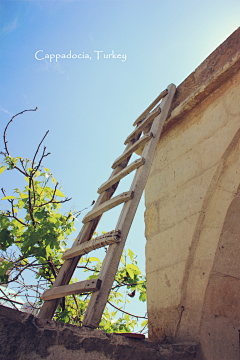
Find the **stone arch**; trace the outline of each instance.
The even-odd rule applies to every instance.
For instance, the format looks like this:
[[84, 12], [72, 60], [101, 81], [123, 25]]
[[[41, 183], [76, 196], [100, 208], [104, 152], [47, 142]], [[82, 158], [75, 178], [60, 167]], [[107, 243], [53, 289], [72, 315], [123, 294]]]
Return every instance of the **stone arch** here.
[[[240, 269], [239, 265], [240, 241], [240, 128], [223, 155], [221, 161], [216, 170], [206, 195], [193, 238], [185, 270], [185, 274], [182, 287], [181, 305], [183, 309], [176, 333], [176, 340], [200, 341], [205, 351], [216, 351], [215, 347], [209, 344], [209, 341], [216, 341], [221, 345], [221, 337], [228, 337], [233, 344], [232, 348], [233, 354], [229, 358], [234, 359], [238, 354], [238, 329], [240, 329]], [[223, 350], [218, 344], [218, 356], [222, 359]], [[211, 332], [214, 336], [215, 340], [211, 339]], [[212, 354], [208, 354], [211, 359]]]

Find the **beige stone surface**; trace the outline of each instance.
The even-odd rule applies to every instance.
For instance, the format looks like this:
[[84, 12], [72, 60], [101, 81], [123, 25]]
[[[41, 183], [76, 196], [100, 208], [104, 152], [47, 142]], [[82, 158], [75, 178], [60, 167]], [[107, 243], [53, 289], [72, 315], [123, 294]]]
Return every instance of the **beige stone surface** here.
[[147, 184], [146, 191], [148, 191], [148, 202], [151, 203], [160, 199], [183, 186], [186, 182], [186, 180], [190, 180], [200, 175], [201, 172], [203, 172], [202, 168], [200, 153], [193, 148], [186, 153], [176, 159], [172, 161], [171, 166], [167, 166], [160, 171], [156, 175], [156, 172], [152, 174], [149, 177]]
[[210, 314], [203, 313], [200, 332], [201, 345], [203, 358], [209, 360], [239, 360], [239, 336], [238, 329], [240, 329], [240, 321]]
[[195, 265], [197, 268], [197, 261], [200, 260], [208, 260], [213, 261], [218, 245], [219, 239], [221, 233], [221, 229], [217, 227], [218, 228], [206, 227], [206, 226], [201, 229], [200, 237], [199, 235], [198, 245], [194, 254]]
[[164, 199], [160, 202], [159, 209], [159, 231], [163, 231], [169, 228], [182, 220], [200, 212], [202, 208], [205, 197], [209, 186], [217, 168], [213, 167], [206, 171], [196, 178], [189, 181], [183, 186], [172, 193], [168, 198]]
[[[145, 191], [146, 217], [146, 260], [148, 295], [149, 337], [155, 341], [199, 341], [202, 345], [203, 356], [208, 360], [236, 359], [236, 335], [239, 331], [231, 324], [240, 322], [240, 308], [238, 304], [240, 296], [240, 272], [239, 268], [240, 244], [240, 73], [240, 53], [239, 51], [225, 64], [219, 61], [216, 73], [212, 72], [211, 77], [207, 76], [209, 62], [204, 63], [186, 80], [185, 85], [192, 89], [193, 95], [181, 85], [174, 101], [174, 109], [159, 141]], [[228, 328], [231, 333], [231, 358], [226, 357], [227, 343], [219, 349], [218, 356], [212, 352], [217, 341], [223, 341]], [[240, 44], [240, 28], [236, 33]], [[183, 104], [177, 100], [178, 96], [183, 99]], [[214, 335], [214, 323], [217, 328]], [[224, 48], [225, 57], [227, 53]]]
[[149, 336], [151, 340], [157, 343], [173, 343], [177, 330], [180, 317], [181, 319], [181, 314], [183, 310], [181, 306], [174, 306], [174, 305], [167, 308], [160, 309], [158, 308], [153, 308], [150, 314], [149, 319]]
[[[171, 130], [164, 134], [160, 141], [156, 150], [156, 155], [152, 167], [151, 174], [162, 169], [187, 152], [194, 148], [198, 151], [198, 147], [204, 140], [209, 139], [222, 128], [226, 131], [225, 135], [229, 132], [228, 129], [232, 122], [234, 123], [239, 117], [240, 110], [238, 102], [240, 97], [239, 92], [240, 72], [239, 72], [220, 88], [208, 97], [205, 101], [201, 103], [195, 108], [191, 112], [184, 120], [176, 124]], [[176, 150], [176, 140], [178, 145]], [[220, 97], [222, 101], [218, 101]], [[218, 159], [214, 157], [215, 161]]]
[[[186, 261], [187, 259], [189, 248], [191, 245], [192, 238], [196, 225], [198, 218], [198, 214], [195, 214], [178, 223], [174, 226], [151, 237], [150, 236], [146, 246], [146, 264], [148, 273], [173, 265], [182, 261]], [[181, 246], [178, 245], [181, 240]]]
[[234, 197], [234, 193], [230, 192], [216, 188], [210, 200], [207, 208], [205, 213], [205, 217], [204, 226], [218, 228], [222, 228], [226, 214], [228, 208], [230, 204]]
[[181, 296], [181, 287], [183, 279], [184, 271], [186, 264], [185, 260], [175, 264], [156, 271], [152, 272], [147, 284], [148, 296], [148, 308], [151, 313], [151, 308], [159, 308], [161, 309], [165, 307], [178, 306]]
[[151, 204], [145, 212], [144, 216], [145, 220], [145, 225], [146, 223], [145, 230], [145, 236], [148, 237], [152, 236], [153, 235], [159, 231], [158, 209], [158, 208], [156, 204]]
[[229, 318], [234, 319], [240, 320], [240, 304], [239, 300], [240, 288], [240, 279], [230, 277], [220, 273], [212, 274], [211, 275], [210, 279], [206, 293], [204, 304], [204, 312], [210, 313], [217, 316], [221, 316]]
[[[216, 273], [221, 273], [234, 278], [240, 279], [240, 268], [239, 264], [240, 254], [240, 232], [238, 235], [232, 234], [226, 231], [224, 231], [221, 235], [218, 245], [217, 252], [215, 257], [215, 261], [212, 270]], [[237, 221], [239, 228], [239, 217]]]
[[210, 272], [211, 272], [212, 262], [211, 260], [198, 260], [198, 267], [192, 266], [190, 270], [186, 285], [186, 294], [184, 294], [185, 301], [183, 302], [186, 309], [190, 309], [193, 311], [201, 313], [202, 310], [205, 293], [206, 288], [208, 284]]
[[182, 339], [181, 341], [182, 338], [187, 339], [184, 341], [191, 341], [191, 339], [194, 339], [199, 338], [200, 326], [202, 318], [202, 313], [198, 311], [195, 311], [191, 309], [184, 307], [184, 309], [182, 312], [181, 320], [179, 323], [179, 325], [175, 334], [175, 338], [177, 342], [180, 341], [181, 343]]

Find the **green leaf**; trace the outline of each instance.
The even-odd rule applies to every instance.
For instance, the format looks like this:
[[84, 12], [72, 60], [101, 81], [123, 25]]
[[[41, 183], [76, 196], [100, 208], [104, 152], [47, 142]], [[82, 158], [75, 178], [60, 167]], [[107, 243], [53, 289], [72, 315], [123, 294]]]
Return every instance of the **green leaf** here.
[[129, 275], [131, 279], [134, 279], [134, 273], [130, 267], [131, 266], [127, 265], [126, 268]]
[[55, 193], [55, 195], [61, 197], [65, 197], [65, 196], [58, 188]]
[[50, 254], [51, 256], [52, 250], [51, 252], [51, 248], [49, 244], [47, 247], [46, 245], [46, 252], [47, 258]]
[[101, 261], [97, 258], [95, 257], [91, 257], [90, 256], [89, 261], [96, 261], [100, 262]]
[[140, 274], [141, 273], [138, 267], [139, 266], [137, 266], [133, 264], [129, 264], [128, 266], [127, 264], [127, 267], [132, 269], [136, 271], [137, 274]]
[[18, 199], [14, 196], [7, 196], [1, 199], [2, 200], [14, 199]]
[[3, 165], [0, 169], [0, 174], [4, 172], [2, 171], [4, 171], [6, 167], [4, 166]]
[[134, 254], [129, 248], [128, 250], [128, 255], [130, 258], [132, 262], [134, 258]]
[[121, 258], [121, 262], [125, 265], [125, 262], [122, 254]]
[[148, 320], [144, 320], [141, 325], [143, 327], [147, 325], [148, 324]]

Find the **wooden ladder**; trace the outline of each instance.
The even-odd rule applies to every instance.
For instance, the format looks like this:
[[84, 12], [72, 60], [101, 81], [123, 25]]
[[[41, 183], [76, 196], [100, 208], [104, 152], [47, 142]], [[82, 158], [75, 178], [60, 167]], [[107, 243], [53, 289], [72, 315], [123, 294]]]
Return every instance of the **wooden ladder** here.
[[[47, 319], [51, 319], [53, 316], [61, 298], [71, 294], [77, 294], [93, 292], [87, 308], [83, 322], [83, 326], [95, 328], [99, 325], [117, 271], [124, 246], [136, 211], [148, 178], [155, 150], [160, 137], [163, 125], [168, 115], [176, 89], [175, 85], [172, 84], [167, 87], [137, 119], [132, 126], [136, 126], [135, 130], [129, 135], [125, 141], [126, 148], [122, 155], [117, 158], [112, 165], [113, 171], [109, 178], [98, 190], [99, 196], [94, 207], [83, 219], [83, 226], [71, 249], [67, 250], [62, 257], [65, 261], [61, 268], [54, 284], [51, 289], [45, 291], [41, 298], [45, 301], [37, 317]], [[81, 256], [106, 245], [109, 245], [107, 253], [104, 260], [99, 274], [98, 279], [87, 280], [69, 284], [71, 278], [77, 266]], [[107, 233], [92, 240], [91, 239], [103, 213], [108, 210], [124, 202], [124, 204], [115, 230]], [[130, 190], [115, 197], [111, 198], [117, 187], [120, 180], [135, 169], [136, 171]], [[143, 148], [141, 157], [128, 165], [131, 156], [138, 148]], [[162, 100], [159, 106], [153, 108]]]

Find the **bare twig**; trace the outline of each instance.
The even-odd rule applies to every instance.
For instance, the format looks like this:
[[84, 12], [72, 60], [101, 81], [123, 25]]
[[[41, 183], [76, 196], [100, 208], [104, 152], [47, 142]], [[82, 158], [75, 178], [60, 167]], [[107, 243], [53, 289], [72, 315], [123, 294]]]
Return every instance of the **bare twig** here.
[[5, 146], [6, 153], [10, 156], [10, 154], [8, 150], [6, 138], [6, 132], [8, 127], [13, 120], [13, 119], [19, 115], [29, 111], [36, 111], [38, 108], [37, 107], [34, 109], [25, 110], [13, 116], [5, 128], [3, 137]]
[[10, 302], [11, 302], [11, 304], [16, 308], [14, 309], [19, 310], [16, 306], [7, 295], [1, 288], [0, 291], [4, 294], [2, 295], [6, 296], [7, 299], [6, 300]]
[[31, 198], [31, 188], [32, 178], [32, 174], [29, 178], [29, 188], [28, 192], [29, 200], [28, 209], [29, 207], [29, 212], [31, 219], [33, 223], [34, 228], [36, 228], [36, 224], [35, 220], [33, 216], [33, 212]]
[[[39, 168], [44, 157], [48, 157], [47, 156], [51, 154], [49, 153], [45, 154], [46, 147], [44, 147], [43, 153], [40, 159], [38, 164], [34, 170], [33, 174], [34, 173], [39, 169]], [[46, 135], [48, 133], [47, 131]]]
[[137, 318], [141, 318], [148, 319], [147, 317], [139, 316], [134, 315], [123, 310], [119, 308], [114, 305], [109, 301], [107, 301], [111, 306], [120, 311], [126, 314]]
[[66, 198], [65, 200], [59, 201], [54, 201], [54, 198], [56, 193], [57, 187], [59, 183], [57, 182], [55, 186], [54, 193], [53, 191], [52, 199], [49, 201], [40, 205], [34, 206], [39, 208], [51, 203], [53, 204], [54, 203], [63, 203], [71, 200], [73, 198]]
[[[6, 156], [10, 156], [10, 155], [7, 144], [8, 143], [6, 139], [6, 132], [8, 128], [8, 127], [13, 120], [13, 119], [19, 115], [29, 111], [36, 111], [38, 109], [37, 107], [34, 109], [25, 110], [13, 116], [5, 128], [4, 132], [3, 137], [6, 153], [7, 154], [1, 153], [4, 154]], [[28, 175], [25, 170], [25, 168], [24, 171], [24, 173], [19, 167], [15, 166], [11, 161], [11, 163], [15, 169], [16, 168], [19, 171], [26, 176], [28, 176]], [[24, 167], [22, 163], [22, 161], [21, 163], [23, 167], [23, 169]]]
[[19, 270], [18, 274], [11, 280], [8, 281], [8, 284], [12, 282], [15, 282], [19, 277], [22, 273], [22, 272], [31, 266], [33, 266], [34, 262], [38, 261], [36, 260], [33, 261], [33, 262], [26, 265], [26, 266]]
[[[13, 215], [12, 216], [9, 210], [7, 214], [1, 213], [1, 215], [6, 217], [9, 218], [13, 218], [15, 219], [20, 223], [25, 226], [27, 226], [29, 225], [25, 223], [18, 219], [15, 215], [13, 204], [14, 199], [13, 201], [13, 199], [8, 199], [8, 202], [11, 204], [12, 212]], [[6, 197], [6, 194], [3, 188], [1, 188], [2, 194], [3, 192], [4, 197]]]
[[[86, 266], [77, 266], [77, 268], [85, 269], [90, 271], [95, 272], [95, 269], [89, 268]], [[98, 270], [97, 272], [99, 272]]]
[[77, 308], [78, 311], [79, 309], [78, 304], [76, 298], [74, 294], [72, 294], [74, 300]]
[[49, 129], [45, 134], [43, 138], [39, 144], [33, 159], [32, 164], [32, 168], [34, 168], [34, 165], [37, 154], [44, 140], [49, 132]]

